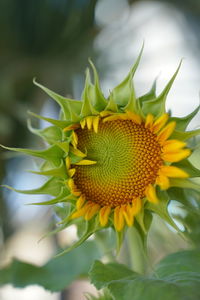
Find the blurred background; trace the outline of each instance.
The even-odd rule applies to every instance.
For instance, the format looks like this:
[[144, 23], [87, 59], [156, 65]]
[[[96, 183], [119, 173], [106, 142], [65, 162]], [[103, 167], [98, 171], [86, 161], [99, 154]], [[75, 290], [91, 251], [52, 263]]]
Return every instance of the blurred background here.
[[[183, 64], [177, 78], [169, 95], [167, 105], [174, 116], [183, 116], [194, 110], [199, 103], [200, 75], [200, 0], [160, 0], [155, 1], [123, 0], [0, 0], [0, 143], [7, 146], [14, 147], [42, 148], [44, 146], [40, 139], [29, 133], [27, 129], [27, 111], [29, 110], [47, 117], [58, 118], [59, 110], [55, 103], [33, 84], [34, 76], [42, 84], [62, 95], [80, 99], [84, 81], [85, 70], [88, 65], [88, 57], [92, 59], [98, 69], [101, 80], [101, 85], [105, 95], [125, 76], [138, 54], [144, 40], [145, 46], [143, 57], [135, 78], [136, 91], [138, 96], [145, 93], [149, 90], [154, 79], [158, 76], [158, 92], [162, 90], [175, 71], [181, 59], [184, 58]], [[57, 243], [68, 243], [73, 237], [73, 227], [70, 231], [59, 234], [57, 238], [47, 238], [38, 243], [42, 235], [49, 230], [49, 225], [55, 222], [52, 210], [48, 207], [26, 206], [27, 203], [47, 200], [44, 196], [23, 195], [1, 188], [0, 195], [0, 265], [5, 265], [14, 257], [40, 265], [46, 262], [55, 252]], [[27, 174], [26, 170], [35, 169], [35, 162], [29, 158], [18, 156], [10, 157], [0, 149], [0, 181], [19, 189], [28, 189], [40, 186], [46, 180], [32, 174]], [[27, 299], [32, 300], [85, 299], [80, 295], [73, 296], [74, 286], [70, 287], [67, 292], [50, 294], [40, 287], [29, 287], [23, 290], [15, 289], [8, 285], [0, 289], [0, 300], [22, 300]], [[169, 242], [163, 242], [158, 227], [155, 226], [152, 247], [157, 258], [162, 257], [164, 253], [187, 247], [182, 241], [165, 227], [165, 236]], [[199, 113], [189, 127], [196, 128], [199, 124], [200, 116]], [[33, 125], [43, 128], [48, 125], [43, 121], [36, 123], [32, 120]], [[89, 287], [82, 281], [79, 290], [88, 291]], [[157, 245], [163, 252], [156, 253]]]

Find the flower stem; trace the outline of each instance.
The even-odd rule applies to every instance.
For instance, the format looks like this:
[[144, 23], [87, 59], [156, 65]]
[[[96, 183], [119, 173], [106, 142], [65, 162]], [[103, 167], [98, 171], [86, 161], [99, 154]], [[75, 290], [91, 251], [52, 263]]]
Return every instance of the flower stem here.
[[138, 273], [142, 274], [146, 273], [147, 263], [148, 262], [146, 250], [146, 242], [142, 241], [141, 235], [139, 233], [136, 227], [130, 227], [128, 231], [128, 243], [130, 259], [131, 264], [134, 271]]

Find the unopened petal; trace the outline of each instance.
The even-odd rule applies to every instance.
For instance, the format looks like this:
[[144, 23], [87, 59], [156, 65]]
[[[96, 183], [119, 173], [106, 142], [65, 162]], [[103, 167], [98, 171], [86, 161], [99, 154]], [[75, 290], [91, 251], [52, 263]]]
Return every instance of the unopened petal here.
[[159, 185], [162, 190], [165, 190], [169, 188], [170, 184], [168, 177], [164, 175], [160, 174], [157, 178], [156, 180], [156, 184]]
[[157, 133], [166, 123], [169, 117], [170, 116], [166, 113], [165, 113], [156, 120], [153, 125], [153, 129], [154, 133]]
[[158, 137], [158, 141], [162, 144], [170, 137], [174, 130], [176, 126], [176, 122], [171, 122], [167, 125], [159, 132]]
[[99, 120], [100, 120], [99, 116], [95, 116], [93, 119], [93, 128], [95, 133], [98, 133]]
[[99, 205], [95, 203], [93, 203], [87, 210], [85, 214], [85, 220], [89, 220], [99, 211], [100, 205]]
[[131, 227], [133, 224], [134, 218], [132, 210], [130, 205], [128, 205], [130, 204], [126, 205], [122, 208], [123, 210], [123, 214], [126, 222], [129, 227]]
[[158, 199], [156, 193], [155, 188], [154, 186], [150, 184], [151, 185], [148, 185], [145, 191], [145, 194], [147, 198], [149, 201], [150, 202], [154, 203], [158, 203]]
[[74, 164], [76, 165], [92, 165], [98, 163], [96, 161], [88, 160], [86, 159], [84, 159], [76, 163]]
[[124, 226], [124, 219], [123, 212], [123, 208], [122, 208], [119, 206], [117, 206], [114, 210], [114, 226], [116, 230], [117, 232], [118, 230], [118, 232], [122, 230]]
[[111, 211], [111, 207], [109, 206], [105, 206], [101, 208], [99, 214], [99, 220], [102, 227], [106, 226], [107, 225], [109, 216]]

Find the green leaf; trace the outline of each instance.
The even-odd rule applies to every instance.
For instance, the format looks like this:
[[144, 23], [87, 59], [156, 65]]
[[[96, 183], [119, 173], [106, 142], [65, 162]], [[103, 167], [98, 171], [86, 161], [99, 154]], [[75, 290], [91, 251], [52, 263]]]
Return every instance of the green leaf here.
[[53, 99], [59, 104], [64, 114], [64, 116], [66, 120], [70, 120], [73, 122], [75, 122], [79, 120], [78, 116], [80, 113], [82, 105], [81, 101], [69, 99], [62, 96], [54, 92], [40, 84], [36, 82], [35, 78], [34, 80], [33, 83], [39, 87]]
[[200, 192], [200, 185], [194, 181], [187, 179], [171, 178], [170, 181], [170, 186], [173, 187], [178, 187], [188, 189], [193, 189]]
[[155, 117], [158, 117], [164, 113], [165, 113], [166, 109], [165, 110], [165, 105], [167, 97], [168, 94], [177, 75], [179, 70], [182, 63], [182, 61], [181, 61], [176, 71], [164, 89], [158, 97], [152, 100], [147, 101], [143, 102], [143, 110], [145, 114], [146, 115], [151, 112]]
[[27, 194], [45, 194], [54, 196], [58, 196], [60, 193], [61, 189], [63, 186], [63, 182], [60, 181], [60, 179], [54, 178], [50, 178], [45, 184], [40, 187], [36, 189], [26, 190], [22, 190], [16, 189], [7, 185], [2, 185], [2, 186], [14, 191], [18, 193]]
[[113, 263], [103, 264], [103, 263], [99, 261], [95, 261], [90, 271], [89, 272], [89, 276], [91, 280], [91, 283], [95, 285], [97, 289], [99, 289], [107, 286], [110, 282], [114, 281], [118, 281], [122, 279], [127, 279], [127, 280], [131, 278], [136, 277], [139, 275], [128, 268], [124, 265], [123, 264]]
[[183, 141], [187, 140], [198, 135], [200, 135], [200, 129], [195, 129], [197, 130], [183, 132], [176, 130], [173, 132], [170, 138], [173, 139], [177, 139]]
[[80, 239], [71, 246], [67, 248], [67, 249], [58, 254], [57, 256], [61, 256], [71, 251], [79, 246], [84, 242], [94, 233], [102, 228], [99, 223], [99, 218], [97, 217], [95, 218], [93, 218], [89, 221], [83, 221], [86, 222], [86, 227], [84, 232]]
[[81, 113], [80, 113], [82, 117], [84, 117], [92, 115], [97, 115], [99, 113], [92, 105], [92, 101], [91, 97], [93, 96], [91, 92], [91, 85], [90, 74], [89, 69], [86, 69], [86, 74], [85, 85], [82, 96], [83, 101], [82, 104]]
[[60, 166], [56, 168], [49, 169], [44, 171], [28, 171], [31, 173], [41, 175], [49, 176], [53, 176], [65, 179], [67, 178], [67, 174], [66, 167], [62, 159]]
[[63, 129], [68, 126], [71, 125], [72, 122], [70, 121], [55, 120], [55, 119], [44, 117], [29, 111], [28, 110], [28, 114], [35, 117], [35, 118], [43, 120], [48, 122], [62, 129]]
[[117, 86], [113, 89], [112, 94], [113, 99], [116, 104], [120, 107], [126, 107], [127, 111], [131, 106], [132, 109], [132, 107], [136, 108], [136, 99], [133, 84], [133, 77], [136, 71], [140, 61], [142, 54], [144, 46], [144, 44], [143, 43], [141, 50], [137, 59], [126, 78]]
[[154, 81], [152, 86], [149, 92], [146, 94], [140, 97], [139, 96], [139, 101], [142, 107], [143, 103], [143, 102], [155, 99], [156, 97], [156, 89], [157, 77]]
[[109, 97], [109, 99], [107, 105], [105, 109], [107, 111], [118, 112], [118, 107], [115, 101], [114, 100], [112, 92], [111, 93]]
[[71, 252], [60, 257], [51, 259], [44, 265], [40, 267], [27, 263], [18, 260], [14, 260], [9, 266], [0, 270], [0, 285], [11, 284], [16, 287], [20, 288], [25, 287], [29, 285], [39, 285], [53, 292], [62, 290], [66, 288], [72, 282], [76, 279], [81, 276], [86, 275], [91, 265], [94, 260], [100, 258], [101, 255], [96, 245], [93, 241], [90, 241], [85, 243], [77, 249], [76, 249]]
[[62, 131], [59, 127], [55, 126], [51, 126], [43, 129], [37, 129], [32, 127], [31, 122], [32, 121], [28, 120], [28, 129], [34, 134], [39, 136], [50, 144], [53, 144], [58, 141], [62, 140]]
[[176, 117], [172, 117], [171, 119], [172, 121], [176, 121], [176, 130], [181, 131], [185, 131], [190, 122], [195, 116], [198, 112], [200, 108], [200, 104], [193, 112], [186, 116], [181, 118]]
[[190, 177], [199, 177], [200, 175], [200, 170], [198, 169], [192, 164], [190, 162], [188, 159], [185, 159], [177, 163], [173, 163], [173, 166], [176, 166], [180, 168], [188, 173]]
[[176, 225], [173, 220], [170, 216], [168, 212], [168, 205], [170, 200], [168, 195], [167, 192], [158, 190], [157, 192], [158, 200], [159, 198], [159, 203], [155, 204], [154, 203], [146, 202], [146, 204], [145, 208], [155, 213], [161, 217], [163, 219], [170, 225], [179, 232], [180, 232], [179, 228]]
[[29, 205], [52, 205], [63, 202], [67, 202], [69, 197], [71, 199], [70, 195], [71, 197], [70, 191], [66, 188], [68, 187], [62, 186], [61, 186], [59, 191], [60, 191], [57, 197], [56, 197], [52, 199], [47, 201], [39, 202], [29, 203]]
[[200, 291], [199, 287], [200, 283], [200, 255], [199, 251], [192, 250], [194, 251], [183, 251], [170, 255], [162, 260], [155, 268], [156, 272], [150, 276], [142, 276], [130, 270], [126, 267], [117, 263], [113, 264], [104, 264], [100, 262], [95, 262], [89, 273], [92, 283], [99, 289], [105, 287], [107, 287], [110, 292], [113, 296], [115, 300], [153, 300], [157, 299], [168, 300], [200, 300]]
[[89, 58], [89, 62], [92, 68], [94, 76], [94, 85], [91, 83], [90, 82], [89, 89], [89, 98], [91, 99], [92, 103], [92, 104], [96, 110], [100, 111], [104, 110], [107, 104], [107, 101], [104, 96], [102, 92], [100, 87], [98, 74], [94, 64], [93, 63]]
[[28, 155], [41, 158], [47, 160], [51, 161], [55, 166], [60, 166], [61, 160], [63, 157], [63, 152], [58, 146], [54, 145], [48, 148], [49, 149], [39, 150], [35, 150], [20, 148], [16, 148], [8, 147], [1, 145], [0, 146], [3, 148], [8, 150], [22, 153]]

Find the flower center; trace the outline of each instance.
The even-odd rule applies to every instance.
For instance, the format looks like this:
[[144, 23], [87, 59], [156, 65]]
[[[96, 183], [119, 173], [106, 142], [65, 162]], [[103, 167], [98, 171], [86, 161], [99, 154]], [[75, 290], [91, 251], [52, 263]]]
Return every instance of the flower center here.
[[87, 153], [87, 158], [98, 162], [94, 165], [90, 165], [86, 166], [76, 165], [76, 172], [73, 179], [77, 187], [86, 198], [88, 200], [104, 206], [108, 205], [114, 207], [125, 204], [131, 203], [134, 198], [138, 197], [143, 198], [147, 186], [154, 183], [161, 165], [162, 165], [161, 152], [161, 147], [158, 142], [155, 134], [151, 132], [148, 128], [145, 128], [144, 123], [138, 124], [131, 120], [117, 120], [105, 122], [100, 119], [98, 134], [88, 128], [75, 130], [78, 137], [78, 149]]

